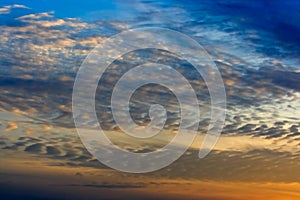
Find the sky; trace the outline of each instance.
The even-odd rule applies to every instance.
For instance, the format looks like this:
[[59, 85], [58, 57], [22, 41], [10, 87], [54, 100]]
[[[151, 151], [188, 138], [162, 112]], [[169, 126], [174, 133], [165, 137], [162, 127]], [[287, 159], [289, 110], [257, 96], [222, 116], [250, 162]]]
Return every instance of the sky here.
[[[201, 1], [127, 1], [56, 1], [42, 0], [38, 2], [26, 1], [5, 0], [0, 3], [0, 157], [0, 195], [8, 199], [85, 199], [121, 199], [125, 197], [151, 199], [299, 199], [300, 170], [300, 81], [299, 58], [300, 30], [300, 5], [299, 1], [256, 1], [247, 2], [235, 0]], [[172, 164], [158, 171], [142, 174], [133, 174], [120, 172], [100, 163], [85, 147], [77, 134], [72, 113], [72, 92], [76, 74], [87, 56], [96, 46], [104, 43], [108, 38], [125, 30], [143, 27], [153, 27], [168, 28], [185, 34], [201, 44], [208, 53], [218, 69], [224, 82], [226, 97], [226, 117], [221, 136], [215, 147], [206, 158], [198, 159], [198, 152], [209, 124], [211, 104], [208, 90], [203, 79], [187, 61], [169, 52], [150, 50], [142, 50], [125, 54], [112, 63], [97, 88], [95, 108], [100, 125], [110, 140], [121, 148], [137, 153], [155, 151], [171, 141], [179, 127], [181, 114], [176, 96], [166, 88], [155, 85], [147, 85], [136, 91], [131, 99], [131, 116], [138, 125], [144, 127], [150, 122], [149, 109], [151, 104], [160, 103], [166, 107], [168, 119], [159, 135], [149, 140], [133, 139], [124, 134], [114, 121], [110, 104], [110, 95], [117, 80], [136, 65], [145, 62], [160, 62], [171, 66], [186, 77], [197, 95], [201, 112], [201, 120], [187, 119], [190, 124], [199, 123], [196, 139], [183, 156]], [[96, 123], [87, 115], [82, 115], [86, 118], [85, 130], [92, 134], [96, 133]], [[184, 93], [182, 88], [178, 86], [177, 91]], [[186, 109], [192, 112], [192, 108], [186, 105]], [[113, 55], [113, 48], [108, 55]]]

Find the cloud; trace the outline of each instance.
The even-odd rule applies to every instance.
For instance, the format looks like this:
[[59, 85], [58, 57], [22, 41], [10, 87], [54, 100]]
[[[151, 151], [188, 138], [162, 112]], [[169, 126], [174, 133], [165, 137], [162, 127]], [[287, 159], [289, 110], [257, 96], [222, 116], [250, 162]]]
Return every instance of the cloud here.
[[43, 18], [53, 18], [53, 16], [54, 12], [41, 12], [43, 13], [38, 13], [25, 15], [20, 17], [16, 18], [16, 20], [21, 20], [19, 21], [26, 20], [39, 20]]
[[101, 188], [118, 189], [125, 189], [138, 188], [142, 188], [146, 187], [146, 184], [141, 184], [143, 183], [138, 184], [128, 183], [118, 183], [120, 184], [116, 183], [112, 184], [108, 183], [104, 183], [100, 184], [90, 184], [78, 185], [74, 184], [70, 185], [67, 186], [78, 187], [84, 187]]
[[30, 9], [26, 6], [17, 4], [12, 4], [14, 5], [5, 6], [0, 8], [0, 14], [10, 14], [11, 10], [17, 8], [26, 9]]
[[[17, 18], [17, 21], [22, 22], [22, 26], [1, 26], [0, 33], [0, 69], [3, 75], [0, 79], [1, 92], [0, 103], [1, 107], [17, 115], [26, 115], [39, 125], [24, 125], [24, 123], [5, 123], [4, 132], [11, 133], [23, 130], [27, 135], [11, 141], [3, 141], [3, 147], [20, 150], [57, 160], [67, 161], [66, 165], [99, 167], [99, 163], [83, 147], [73, 129], [74, 125], [71, 110], [71, 99], [74, 76], [88, 52], [107, 37], [131, 26], [122, 22], [110, 21], [90, 23], [84, 22], [79, 19], [56, 19], [53, 12], [43, 12], [25, 15]], [[298, 92], [299, 74], [291, 71], [283, 72], [278, 68], [254, 68], [242, 59], [208, 46], [213, 59], [218, 67], [224, 80], [227, 94], [227, 120], [223, 133], [232, 136], [249, 135], [249, 136], [266, 140], [268, 145], [275, 143], [274, 151], [296, 152], [292, 148], [300, 137], [298, 123], [300, 96]], [[147, 61], [145, 50], [125, 55], [111, 65], [111, 72], [105, 82], [103, 93], [97, 93], [96, 110], [103, 114], [98, 116], [104, 130], [117, 130], [118, 128], [114, 122], [111, 114], [107, 95], [112, 86], [121, 75], [137, 63]], [[166, 103], [169, 110], [169, 118], [165, 127], [167, 131], [176, 133], [180, 119], [176, 98], [166, 91], [158, 88], [145, 87], [135, 96], [132, 103], [134, 112], [132, 116], [142, 124], [148, 123], [145, 117], [148, 113], [147, 106], [154, 102]], [[209, 95], [204, 82], [200, 75], [196, 75], [195, 71], [186, 61], [176, 58], [166, 52], [153, 51], [150, 59], [171, 65], [190, 79], [201, 102], [201, 112], [203, 119], [199, 132], [205, 134], [209, 121]], [[136, 152], [145, 152], [158, 148], [154, 145], [145, 145], [141, 148], [130, 145], [125, 145], [127, 149]], [[224, 36], [229, 40], [231, 36], [216, 32], [216, 41]], [[5, 7], [1, 12], [8, 12], [11, 8], [19, 6]], [[88, 122], [87, 126], [92, 129], [96, 122]], [[64, 133], [58, 136], [52, 135], [55, 131]], [[39, 131], [43, 135], [36, 135]], [[214, 32], [208, 32], [208, 36]]]
[[300, 73], [298, 72], [290, 71], [284, 70], [286, 69], [278, 70], [274, 69], [270, 70], [271, 67], [265, 67], [260, 70], [264, 75], [266, 78], [271, 80], [272, 82], [273, 83], [277, 85], [284, 86], [282, 87], [293, 89], [297, 91], [300, 91]]
[[92, 25], [82, 22], [76, 19], [55, 19], [53, 16], [53, 12], [48, 13], [46, 12], [43, 13], [31, 14], [23, 16], [20, 17], [15, 20], [17, 20], [28, 23], [29, 24], [37, 25], [39, 27], [47, 27], [45, 28], [62, 26], [68, 27], [77, 28], [79, 29], [82, 28], [86, 28]]
[[33, 144], [26, 147], [24, 151], [32, 153], [36, 153], [37, 154], [42, 153], [42, 151], [44, 147], [44, 145], [40, 143], [35, 143], [37, 144]]

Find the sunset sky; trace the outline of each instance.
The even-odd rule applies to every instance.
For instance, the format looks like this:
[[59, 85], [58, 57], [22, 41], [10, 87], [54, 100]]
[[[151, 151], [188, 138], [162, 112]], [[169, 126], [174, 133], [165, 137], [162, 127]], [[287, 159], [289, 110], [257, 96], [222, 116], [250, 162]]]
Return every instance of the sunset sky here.
[[[261, 1], [217, 0], [182, 1], [176, 0], [151, 1], [134, 0], [92, 1], [66, 0], [54, 2], [50, 0], [33, 1], [25, 0], [2, 0], [0, 4], [0, 174], [0, 199], [168, 199], [243, 200], [257, 199], [290, 200], [300, 199], [300, 8], [300, 1], [295, 0], [283, 1]], [[158, 103], [166, 107], [168, 119], [158, 135], [149, 139], [136, 139], [124, 134], [113, 118], [110, 102], [114, 85], [124, 73], [138, 64], [147, 62], [168, 64], [187, 78], [198, 99], [201, 119], [187, 118], [188, 124], [199, 124], [194, 142], [180, 158], [165, 168], [149, 173], [128, 173], [115, 170], [101, 163], [86, 149], [77, 132], [72, 111], [72, 93], [76, 74], [89, 53], [108, 38], [123, 31], [144, 27], [154, 27], [167, 28], [184, 34], [196, 41], [203, 47], [217, 67], [224, 83], [226, 96], [226, 118], [220, 138], [214, 148], [205, 158], [199, 159], [198, 154], [208, 128], [211, 115], [210, 94], [204, 80], [187, 61], [171, 52], [149, 49], [130, 52], [114, 61], [99, 82], [95, 99], [95, 106], [98, 122], [93, 121], [90, 115], [85, 113], [81, 116], [86, 122], [83, 128], [87, 135], [97, 134], [96, 125], [100, 124], [106, 135], [115, 145], [130, 152], [141, 153], [156, 151], [171, 141], [177, 133], [181, 115], [177, 98], [168, 88], [149, 84], [138, 89], [130, 100], [130, 115], [141, 128], [141, 134], [150, 121], [149, 110], [151, 104]], [[109, 49], [104, 54], [109, 56], [114, 54], [115, 49]], [[184, 93], [184, 87], [176, 85], [177, 91]], [[188, 111], [193, 112], [193, 107], [185, 105]], [[185, 145], [183, 141], [176, 144], [179, 148]], [[179, 38], [170, 38], [175, 41]]]

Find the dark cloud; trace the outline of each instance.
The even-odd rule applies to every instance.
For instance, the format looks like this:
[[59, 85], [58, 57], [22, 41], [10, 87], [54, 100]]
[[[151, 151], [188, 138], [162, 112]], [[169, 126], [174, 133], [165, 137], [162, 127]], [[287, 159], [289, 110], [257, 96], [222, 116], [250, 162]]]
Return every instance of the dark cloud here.
[[142, 184], [142, 183], [139, 184], [125, 183], [126, 184], [122, 183], [118, 184], [119, 183], [114, 184], [104, 183], [100, 184], [91, 184], [79, 185], [73, 184], [75, 185], [69, 185], [67, 186], [80, 187], [86, 187], [101, 188], [118, 189], [125, 189], [138, 188], [142, 188], [146, 187], [146, 184]]
[[60, 153], [59, 149], [58, 149], [55, 147], [51, 146], [47, 146], [46, 149], [47, 155], [51, 155], [58, 156]]
[[4, 146], [2, 149], [14, 150], [18, 150], [18, 146], [16, 145], [6, 145], [8, 146]]
[[268, 128], [269, 127], [265, 124], [263, 124], [261, 125], [254, 130], [256, 131], [262, 131]]
[[293, 154], [286, 152], [277, 152], [272, 150], [262, 149], [256, 149], [242, 152], [236, 151], [212, 151], [208, 156], [203, 159], [197, 157], [199, 151], [192, 151], [191, 155], [182, 157], [171, 165], [166, 168], [150, 174], [153, 176], [166, 176], [174, 178], [186, 178], [212, 180], [235, 181], [233, 180], [242, 181], [266, 181], [268, 182], [273, 181], [278, 182], [282, 181], [295, 182], [299, 182], [299, 177], [295, 176], [300, 166], [298, 161], [297, 163], [298, 156], [297, 154]]
[[[289, 135], [288, 133], [287, 138], [296, 137], [300, 136], [300, 132], [295, 132], [290, 134]], [[299, 139], [299, 138], [298, 137], [298, 139]]]
[[280, 86], [292, 89], [299, 91], [300, 89], [300, 73], [291, 71], [287, 71], [283, 69], [281, 70], [273, 70], [275, 69], [270, 70], [271, 67], [266, 67], [259, 70], [262, 72], [266, 79], [268, 79], [272, 81], [273, 84], [280, 85]]
[[38, 153], [36, 154], [42, 153], [42, 151], [45, 145], [40, 143], [35, 143], [37, 144], [33, 144], [31, 145], [26, 147], [24, 151], [32, 153]]
[[245, 134], [250, 134], [255, 127], [258, 125], [255, 124], [247, 124], [243, 126], [238, 129], [238, 132], [247, 133]]
[[274, 134], [269, 134], [266, 138], [266, 139], [270, 139], [282, 137], [288, 133], [284, 131], [278, 131]]
[[281, 126], [285, 125], [285, 122], [281, 121], [277, 121], [279, 122], [275, 122], [274, 125], [277, 126]]
[[294, 125], [293, 125], [288, 129], [292, 132], [298, 132], [298, 127], [300, 126]]

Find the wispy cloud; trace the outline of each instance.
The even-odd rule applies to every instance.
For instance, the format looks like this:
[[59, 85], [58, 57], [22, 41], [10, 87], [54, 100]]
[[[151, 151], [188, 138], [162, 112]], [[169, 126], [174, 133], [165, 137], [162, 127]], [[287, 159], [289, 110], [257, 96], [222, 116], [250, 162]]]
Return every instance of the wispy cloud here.
[[0, 8], [0, 14], [10, 14], [11, 10], [17, 8], [26, 9], [30, 9], [30, 8], [24, 5], [14, 4], [12, 5], [5, 6]]

